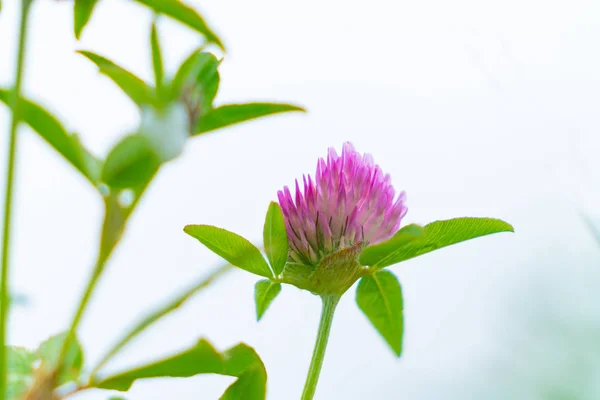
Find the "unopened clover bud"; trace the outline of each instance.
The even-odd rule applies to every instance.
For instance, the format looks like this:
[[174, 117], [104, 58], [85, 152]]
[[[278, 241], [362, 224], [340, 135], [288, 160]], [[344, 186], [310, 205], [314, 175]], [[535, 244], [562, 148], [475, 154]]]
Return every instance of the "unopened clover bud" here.
[[168, 161], [174, 159], [182, 153], [186, 140], [189, 136], [190, 132], [189, 121], [185, 106], [179, 102], [174, 102], [162, 108], [155, 108], [147, 107], [142, 110], [140, 132], [148, 141], [149, 145], [162, 162]]

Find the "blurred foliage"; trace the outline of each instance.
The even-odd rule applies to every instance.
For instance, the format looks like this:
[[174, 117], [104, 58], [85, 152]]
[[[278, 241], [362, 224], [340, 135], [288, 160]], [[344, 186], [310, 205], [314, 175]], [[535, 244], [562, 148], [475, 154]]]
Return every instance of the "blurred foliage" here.
[[[198, 12], [178, 0], [135, 0], [140, 4], [153, 11], [156, 17], [164, 16], [176, 20], [201, 35], [206, 45], [192, 52], [181, 64], [172, 77], [165, 76], [159, 31], [155, 21], [151, 25], [149, 37], [154, 83], [150, 84], [111, 60], [91, 51], [79, 51], [137, 105], [141, 116], [139, 128], [134, 132], [125, 132], [105, 157], [97, 157], [85, 147], [78, 135], [70, 133], [62, 122], [44, 107], [28, 99], [13, 96], [12, 89], [0, 89], [0, 101], [13, 108], [15, 97], [21, 111], [15, 114], [16, 119], [25, 123], [93, 185], [103, 200], [105, 209], [102, 231], [98, 246], [98, 257], [69, 329], [64, 333], [50, 338], [34, 351], [6, 346], [9, 372], [9, 386], [0, 392], [0, 398], [54, 399], [56, 388], [68, 382], [72, 385], [69, 394], [92, 388], [127, 390], [135, 380], [153, 377], [184, 377], [204, 373], [222, 374], [239, 378], [225, 392], [223, 399], [263, 400], [266, 395], [266, 372], [258, 355], [248, 345], [240, 344], [220, 354], [205, 339], [186, 351], [110, 377], [101, 377], [101, 368], [131, 341], [230, 269], [227, 265], [178, 294], [170, 301], [160, 306], [124, 333], [123, 337], [101, 360], [89, 375], [85, 373], [83, 351], [76, 337], [76, 332], [90, 299], [112, 253], [122, 238], [129, 218], [163, 164], [178, 157], [192, 136], [262, 117], [292, 111], [305, 111], [300, 107], [288, 104], [254, 102], [246, 104], [214, 105], [221, 78], [219, 72], [220, 60], [205, 47], [213, 45], [223, 52], [224, 44]], [[99, 0], [74, 0], [74, 31], [77, 38], [82, 35], [98, 4]]]

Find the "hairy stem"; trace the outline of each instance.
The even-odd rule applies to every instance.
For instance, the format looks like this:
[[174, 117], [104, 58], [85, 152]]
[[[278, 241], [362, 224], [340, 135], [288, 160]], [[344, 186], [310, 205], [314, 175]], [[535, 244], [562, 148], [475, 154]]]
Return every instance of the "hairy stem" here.
[[31, 0], [22, 0], [22, 4], [19, 31], [19, 41], [17, 53], [17, 59], [16, 74], [13, 92], [12, 105], [12, 110], [7, 161], [7, 171], [5, 187], [5, 194], [2, 249], [2, 260], [0, 276], [0, 400], [4, 400], [7, 380], [6, 355], [6, 339], [10, 297], [8, 280], [9, 276], [9, 259], [10, 235], [13, 189], [17, 148], [17, 130], [21, 115], [21, 84], [24, 72], [24, 59], [26, 43], [27, 26]]
[[340, 299], [340, 295], [322, 295], [322, 312], [316, 341], [308, 374], [305, 384], [301, 400], [312, 400], [315, 393], [319, 377], [325, 354], [334, 315], [336, 307]]

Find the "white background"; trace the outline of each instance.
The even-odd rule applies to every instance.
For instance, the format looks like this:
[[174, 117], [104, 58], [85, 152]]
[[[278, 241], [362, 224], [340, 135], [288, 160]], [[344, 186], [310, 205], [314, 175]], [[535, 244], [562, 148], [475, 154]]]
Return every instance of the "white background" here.
[[[600, 367], [598, 288], [600, 284], [598, 247], [577, 214], [579, 209], [592, 214], [597, 210], [597, 166], [600, 95], [600, 7], [596, 1], [458, 1], [210, 0], [192, 2], [221, 36], [229, 49], [221, 68], [222, 83], [217, 102], [276, 100], [303, 104], [310, 113], [273, 117], [192, 139], [181, 158], [167, 165], [149, 190], [99, 286], [79, 332], [89, 365], [93, 364], [132, 321], [219, 264], [219, 259], [181, 231], [187, 223], [211, 223], [259, 241], [265, 211], [279, 188], [313, 169], [327, 148], [351, 139], [360, 151], [371, 152], [398, 189], [408, 192], [409, 213], [404, 221], [421, 223], [457, 216], [494, 216], [512, 222], [517, 233], [492, 236], [440, 251], [392, 268], [399, 276], [404, 290], [406, 327], [403, 357], [396, 359], [356, 307], [351, 288], [339, 307], [316, 399], [552, 398], [598, 399]], [[35, 135], [23, 127], [19, 145], [11, 284], [30, 301], [12, 313], [10, 343], [32, 347], [67, 326], [93, 263], [102, 205], [93, 188]], [[148, 37], [151, 12], [129, 1], [102, 0], [80, 43], [73, 39], [71, 1], [36, 0], [33, 8], [25, 84], [25, 94], [47, 106], [97, 154], [104, 156], [120, 135], [134, 130], [138, 123], [137, 108], [75, 50], [88, 49], [102, 54], [152, 81]], [[269, 369], [269, 399], [298, 399], [309, 363], [319, 312], [318, 298], [287, 286], [259, 325], [255, 321], [253, 299], [254, 276], [237, 270], [197, 297], [126, 350], [108, 369], [115, 371], [186, 347], [202, 336], [224, 349], [242, 340], [256, 348]], [[154, 380], [135, 384], [127, 399], [216, 399], [232, 379], [200, 375], [187, 380]], [[0, 19], [0, 85], [12, 83], [16, 40], [17, 0], [5, 0]], [[198, 35], [164, 18], [159, 27], [169, 73], [198, 43]], [[10, 114], [0, 109], [0, 130], [7, 133]], [[77, 399], [107, 399], [107, 392], [88, 392]], [[4, 172], [7, 135], [3, 135], [0, 162]]]

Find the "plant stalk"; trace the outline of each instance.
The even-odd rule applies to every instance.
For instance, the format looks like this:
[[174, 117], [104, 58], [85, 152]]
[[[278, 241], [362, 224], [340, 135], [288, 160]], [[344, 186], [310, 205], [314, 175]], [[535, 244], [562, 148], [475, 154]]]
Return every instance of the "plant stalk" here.
[[333, 319], [336, 307], [340, 299], [340, 295], [322, 295], [322, 309], [320, 322], [317, 337], [307, 378], [305, 384], [301, 400], [312, 400], [314, 396], [322, 366], [331, 329]]
[[120, 239], [126, 223], [127, 218], [131, 211], [123, 210], [119, 205], [115, 194], [105, 198], [105, 213], [97, 260], [70, 326], [68, 334], [61, 349], [59, 360], [57, 368], [62, 369], [66, 354], [71, 343], [75, 338], [77, 329], [99, 280], [104, 271], [107, 262]]
[[17, 130], [21, 115], [21, 84], [23, 79], [27, 29], [29, 12], [32, 0], [22, 0], [20, 21], [16, 71], [12, 102], [12, 112], [7, 160], [7, 171], [5, 187], [5, 194], [2, 248], [2, 260], [0, 276], [0, 400], [4, 400], [6, 395], [5, 390], [7, 381], [6, 348], [7, 341], [6, 339], [10, 297], [9, 286], [9, 255], [13, 195], [13, 191], [17, 146]]

